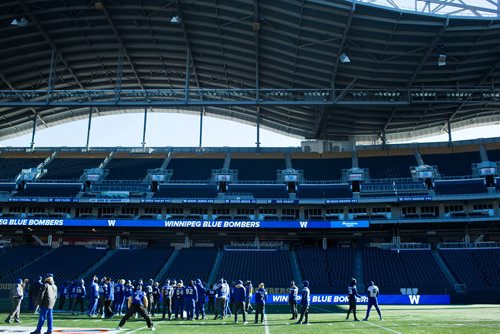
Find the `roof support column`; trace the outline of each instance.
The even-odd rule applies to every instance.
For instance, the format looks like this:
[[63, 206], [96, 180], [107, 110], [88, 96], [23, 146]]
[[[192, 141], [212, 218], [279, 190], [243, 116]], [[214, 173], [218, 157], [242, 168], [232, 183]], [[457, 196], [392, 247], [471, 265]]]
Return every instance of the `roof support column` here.
[[148, 107], [145, 107], [144, 112], [143, 132], [142, 140], [141, 144], [143, 149], [145, 149], [146, 141], [145, 142], [146, 137], [147, 125], [147, 117]]
[[257, 106], [257, 111], [256, 134], [256, 147], [259, 148], [260, 148], [260, 120], [261, 122], [260, 108], [261, 107]]
[[185, 102], [187, 103], [189, 99], [189, 86], [190, 68], [190, 50], [188, 46], [186, 54], [186, 66], [185, 73], [186, 71], [185, 86]]
[[450, 118], [447, 122], [447, 126], [448, 138], [449, 145], [453, 144], [452, 143], [452, 136], [451, 125]]
[[47, 102], [51, 102], [50, 101], [52, 97], [54, 86], [55, 68], [54, 70], [55, 55], [55, 51], [53, 48], [52, 51], [50, 65], [49, 75], [48, 84], [48, 89]]
[[91, 130], [92, 114], [92, 108], [93, 107], [89, 108], [88, 126], [87, 132], [86, 145], [86, 150], [88, 153], [89, 149], [90, 135]]
[[37, 125], [38, 111], [37, 109], [34, 114], [33, 121], [32, 136], [31, 138], [30, 149], [33, 150], [35, 145], [35, 137]]
[[200, 112], [200, 118], [199, 135], [199, 146], [200, 150], [202, 148], [203, 124], [203, 119], [204, 113], [202, 109]]

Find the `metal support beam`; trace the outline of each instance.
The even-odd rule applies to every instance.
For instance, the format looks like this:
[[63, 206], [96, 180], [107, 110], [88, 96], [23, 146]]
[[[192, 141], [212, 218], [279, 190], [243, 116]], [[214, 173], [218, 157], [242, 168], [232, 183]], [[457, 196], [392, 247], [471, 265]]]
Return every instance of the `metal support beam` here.
[[103, 2], [101, 10], [104, 13], [107, 20], [123, 52], [123, 54], [126, 58], [135, 77], [141, 89], [145, 89], [143, 84], [133, 62], [128, 53], [122, 38], [111, 16]]
[[440, 0], [425, 0], [425, 3], [430, 5], [431, 4], [435, 4], [440, 5], [444, 7], [450, 7], [459, 8], [464, 10], [468, 10], [474, 13], [478, 16], [482, 16], [477, 11], [486, 13], [499, 15], [500, 14], [500, 10], [498, 9], [476, 6], [469, 4], [464, 3], [466, 2], [460, 2]]
[[81, 82], [67, 62], [55, 44], [43, 28], [31, 9], [24, 3], [24, 0], [19, 0], [20, 4], [25, 13], [31, 18], [31, 20], [40, 32], [46, 41], [50, 46], [52, 50], [54, 50], [59, 59], [61, 60], [64, 65], [66, 69], [74, 79], [76, 83], [80, 89], [85, 89]]
[[200, 112], [200, 119], [199, 136], [199, 148], [202, 148], [203, 130], [203, 120], [204, 114], [203, 110], [201, 111]]
[[35, 136], [36, 132], [37, 124], [38, 111], [35, 111], [33, 119], [32, 135], [31, 140], [30, 146], [31, 150], [33, 150], [35, 145]]
[[144, 149], [146, 144], [146, 140], [147, 122], [147, 117], [148, 107], [145, 107], [144, 112], [143, 132], [142, 140], [141, 144], [143, 149]]
[[447, 122], [448, 141], [451, 146], [452, 142], [452, 138], [451, 123], [449, 119]]
[[256, 100], [259, 101], [260, 99], [260, 65], [259, 61], [260, 53], [260, 46], [259, 44], [260, 40], [259, 36], [259, 32], [261, 28], [261, 21], [259, 15], [259, 5], [258, 0], [254, 0], [254, 21], [252, 26], [254, 33], [255, 57], [255, 78]]
[[190, 63], [191, 53], [189, 49], [187, 49], [186, 56], [186, 64], [185, 71], [186, 75], [185, 79], [184, 98], [186, 103], [188, 102], [189, 98], [189, 91], [190, 67]]
[[89, 108], [88, 129], [87, 130], [86, 148], [86, 151], [89, 151], [90, 135], [91, 129], [92, 115], [92, 111], [93, 107]]
[[[410, 88], [418, 76], [421, 70], [427, 61], [427, 60], [437, 45], [449, 24], [449, 18], [447, 17], [443, 26], [440, 28], [423, 57], [422, 57], [420, 62], [415, 69], [409, 81], [407, 86]], [[436, 67], [437, 65], [437, 60], [436, 62]]]
[[120, 47], [118, 55], [116, 79], [115, 88], [115, 100], [118, 101], [119, 99], [119, 94], [121, 90], [122, 79], [123, 75], [123, 49], [121, 48]]
[[50, 65], [49, 74], [48, 85], [48, 89], [47, 102], [50, 101], [54, 87], [54, 79], [55, 75], [54, 71], [55, 51], [56, 50], [52, 49]]
[[260, 124], [261, 120], [260, 107], [257, 107], [257, 111], [256, 128], [256, 147], [259, 148], [260, 148]]

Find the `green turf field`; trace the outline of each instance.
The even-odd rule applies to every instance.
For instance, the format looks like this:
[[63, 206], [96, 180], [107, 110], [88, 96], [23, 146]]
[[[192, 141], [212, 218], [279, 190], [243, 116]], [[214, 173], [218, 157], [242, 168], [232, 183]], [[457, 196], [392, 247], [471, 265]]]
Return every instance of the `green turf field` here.
[[[315, 334], [330, 333], [459, 333], [500, 333], [500, 305], [469, 305], [465, 306], [382, 306], [384, 321], [379, 321], [376, 312], [372, 312], [369, 322], [344, 321], [346, 308], [336, 306], [325, 308], [313, 307], [310, 316], [310, 325], [296, 325], [290, 321], [285, 308], [281, 307], [270, 308], [266, 324], [253, 325], [254, 315], [249, 315], [250, 323], [246, 325], [233, 323], [234, 317], [223, 320], [213, 320], [209, 315], [209, 320], [199, 321], [161, 321], [153, 318], [158, 333], [185, 333], [208, 334], [230, 333], [247, 334], [260, 333], [264, 334], [275, 333], [291, 334], [296, 333], [311, 333]], [[115, 329], [121, 317], [106, 320], [64, 313], [55, 315], [55, 328], [98, 328]], [[124, 327], [124, 333], [149, 332], [144, 321], [140, 319], [131, 319]], [[18, 326], [35, 328], [37, 316], [32, 314], [22, 314], [20, 319], [24, 322]], [[2, 323], [0, 327], [0, 333], [14, 332], [16, 325], [10, 325]], [[366, 306], [360, 306], [357, 316], [362, 319], [366, 310]], [[4, 320], [7, 314], [1, 314]], [[72, 333], [66, 329], [65, 333]]]

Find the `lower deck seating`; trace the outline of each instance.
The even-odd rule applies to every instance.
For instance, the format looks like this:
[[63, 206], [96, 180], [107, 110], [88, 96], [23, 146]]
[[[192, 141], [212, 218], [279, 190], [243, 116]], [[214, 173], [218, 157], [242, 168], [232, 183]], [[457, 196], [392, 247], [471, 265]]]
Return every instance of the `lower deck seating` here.
[[211, 199], [217, 197], [217, 185], [195, 184], [161, 184], [158, 190], [154, 193], [153, 197], [158, 198], [206, 198]]
[[238, 280], [251, 280], [255, 286], [262, 282], [268, 287], [287, 287], [293, 278], [289, 252], [285, 251], [224, 251], [223, 257], [221, 263], [218, 273], [218, 278], [222, 277], [230, 282]]
[[217, 249], [213, 248], [187, 248], [179, 251], [179, 253], [175, 259], [164, 277], [163, 277], [162, 282], [168, 279], [177, 279], [175, 280], [183, 279], [184, 281], [200, 279], [204, 282], [207, 282], [209, 275], [217, 254]]
[[151, 248], [141, 249], [119, 250], [111, 256], [94, 271], [100, 277], [107, 276], [115, 280], [121, 278], [133, 280], [143, 279], [145, 281], [151, 278], [154, 278], [171, 255], [173, 251], [173, 247], [168, 247], [164, 248]]
[[487, 192], [487, 190], [484, 179], [471, 179], [467, 180], [461, 180], [435, 181], [434, 189], [437, 194], [445, 195], [452, 194], [466, 194], [483, 193]]
[[25, 190], [19, 190], [15, 195], [15, 197], [43, 197], [66, 198], [71, 198], [76, 196], [82, 189], [82, 184], [56, 184], [34, 183], [32, 184], [27, 184]]
[[16, 247], [5, 249], [0, 255], [0, 277], [8, 275], [18, 269], [25, 264], [29, 263], [50, 250], [50, 247], [45, 247], [30, 245], [25, 245], [23, 246]]
[[352, 192], [348, 184], [336, 184], [332, 185], [314, 184], [303, 184], [298, 186], [297, 191], [297, 196], [303, 199], [312, 198], [352, 198]]
[[500, 250], [496, 249], [483, 249], [461, 250], [454, 250], [440, 249], [440, 253], [451, 272], [459, 283], [466, 284], [467, 287], [496, 287], [500, 286]]
[[[106, 250], [100, 249], [93, 249], [80, 246], [63, 246], [53, 250], [51, 253], [34, 262], [15, 274], [16, 276], [23, 277], [34, 278], [45, 273], [53, 273], [56, 281], [61, 282], [68, 280], [73, 280], [77, 278], [83, 273], [92, 265], [105, 255]], [[10, 278], [14, 279], [15, 277]]]

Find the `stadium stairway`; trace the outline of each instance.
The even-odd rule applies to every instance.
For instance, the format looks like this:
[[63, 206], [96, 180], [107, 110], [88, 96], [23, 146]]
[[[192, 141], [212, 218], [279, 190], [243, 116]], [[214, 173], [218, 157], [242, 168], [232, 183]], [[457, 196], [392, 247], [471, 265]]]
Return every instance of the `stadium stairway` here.
[[356, 250], [354, 269], [355, 270], [354, 274], [358, 281], [358, 292], [364, 293], [363, 292], [365, 291], [365, 287], [363, 266], [363, 258], [362, 253], [360, 250]]
[[298, 284], [303, 281], [300, 269], [295, 251], [292, 249], [290, 252], [290, 259], [291, 267], [295, 282]]
[[458, 281], [454, 277], [442, 258], [438, 251], [434, 250], [431, 251], [432, 256], [445, 277], [451, 286], [455, 287], [457, 293], [458, 292], [464, 292], [460, 289], [457, 289], [459, 285]]
[[174, 249], [174, 250], [168, 259], [163, 266], [159, 271], [155, 277], [154, 276], [155, 281], [159, 281], [165, 276], [168, 271], [179, 254], [180, 250], [178, 249]]
[[99, 266], [100, 266], [106, 261], [113, 255], [116, 253], [116, 249], [111, 249], [102, 257], [90, 267], [83, 273], [78, 277], [81, 278], [86, 278], [91, 276]]
[[216, 277], [221, 265], [223, 256], [223, 250], [219, 250], [217, 253], [214, 263], [210, 272], [209, 277], [207, 282], [208, 284], [212, 284], [216, 282], [218, 278], [219, 277]]

